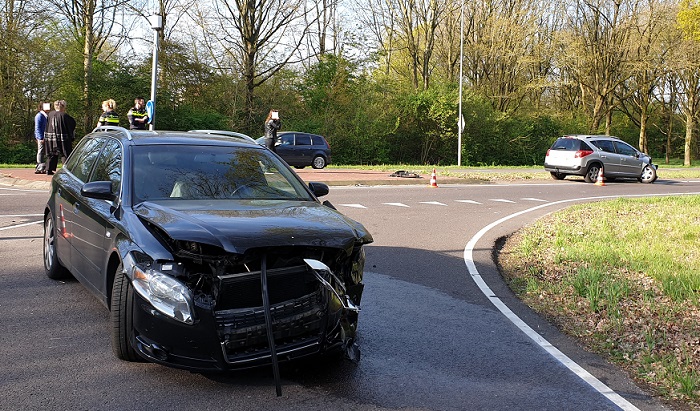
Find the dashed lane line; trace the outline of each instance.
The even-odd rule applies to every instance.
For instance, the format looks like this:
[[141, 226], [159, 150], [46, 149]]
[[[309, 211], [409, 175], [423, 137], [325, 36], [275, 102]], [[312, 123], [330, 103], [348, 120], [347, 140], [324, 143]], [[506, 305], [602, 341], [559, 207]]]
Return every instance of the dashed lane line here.
[[490, 199], [490, 201], [498, 202], [509, 203], [514, 203], [516, 202], [511, 200], [505, 199]]
[[434, 201], [430, 201], [426, 202], [418, 202], [422, 204], [433, 205], [447, 206], [448, 205], [440, 202]]
[[26, 223], [10, 226], [0, 228], [0, 231], [6, 230], [10, 229], [23, 227], [36, 224], [40, 224], [43, 223], [43, 220], [38, 220], [40, 221], [37, 221]]
[[407, 205], [402, 203], [383, 203], [381, 204], [393, 206], [402, 207], [410, 208], [411, 207]]
[[454, 200], [457, 202], [463, 203], [467, 203], [479, 205], [483, 203], [481, 203], [473, 200]]

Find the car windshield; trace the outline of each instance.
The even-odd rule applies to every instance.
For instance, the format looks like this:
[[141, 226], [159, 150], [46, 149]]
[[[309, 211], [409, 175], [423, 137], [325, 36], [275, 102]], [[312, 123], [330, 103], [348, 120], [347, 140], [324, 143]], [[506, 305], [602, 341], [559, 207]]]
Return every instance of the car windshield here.
[[134, 204], [144, 201], [171, 200], [183, 199], [194, 200], [232, 199], [308, 200], [312, 199], [301, 182], [296, 178], [288, 167], [266, 151], [242, 147], [220, 146], [147, 145], [133, 147], [133, 186]]

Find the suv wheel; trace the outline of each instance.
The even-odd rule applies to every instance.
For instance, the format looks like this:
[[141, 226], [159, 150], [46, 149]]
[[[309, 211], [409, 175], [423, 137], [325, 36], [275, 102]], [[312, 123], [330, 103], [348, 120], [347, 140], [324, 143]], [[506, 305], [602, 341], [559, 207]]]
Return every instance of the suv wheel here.
[[563, 180], [566, 176], [566, 175], [561, 173], [555, 172], [551, 172], [551, 177], [556, 180]]
[[646, 165], [642, 171], [642, 173], [638, 180], [643, 183], [652, 183], [657, 179], [657, 175], [656, 170], [653, 166], [649, 165]]
[[313, 160], [312, 167], [315, 169], [321, 169], [325, 167], [326, 166], [326, 162], [325, 158], [319, 155], [320, 156], [316, 156]]
[[601, 167], [599, 163], [594, 163], [589, 166], [589, 167], [584, 177], [584, 178], [587, 183], [594, 183], [597, 179], [599, 173], [601, 169]]

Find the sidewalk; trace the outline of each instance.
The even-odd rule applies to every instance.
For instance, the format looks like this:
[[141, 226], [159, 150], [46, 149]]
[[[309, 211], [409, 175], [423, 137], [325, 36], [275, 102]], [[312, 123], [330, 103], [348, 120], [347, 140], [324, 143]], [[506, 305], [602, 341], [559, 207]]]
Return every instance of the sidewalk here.
[[[322, 169], [305, 168], [294, 170], [305, 182], [316, 181], [325, 183], [331, 186], [354, 186], [377, 185], [430, 185], [430, 175], [417, 178], [391, 177], [392, 172], [388, 171], [341, 169], [326, 168]], [[49, 189], [52, 176], [41, 174], [35, 174], [33, 168], [0, 168], [0, 185], [13, 186], [35, 189]], [[463, 183], [471, 182], [463, 178], [443, 177], [438, 176], [438, 184]]]

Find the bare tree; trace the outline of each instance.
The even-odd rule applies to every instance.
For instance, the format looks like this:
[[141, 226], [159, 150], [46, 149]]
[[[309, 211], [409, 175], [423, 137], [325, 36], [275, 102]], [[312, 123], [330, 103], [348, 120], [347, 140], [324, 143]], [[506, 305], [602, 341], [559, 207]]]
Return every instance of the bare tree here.
[[630, 17], [637, 12], [636, 0], [575, 0], [569, 16], [568, 30], [562, 37], [561, 54], [560, 59], [564, 66], [579, 85], [584, 102], [590, 107], [591, 115], [590, 131], [595, 133], [599, 128], [604, 117], [606, 133], [610, 134], [614, 92], [617, 87], [628, 79], [630, 69], [626, 66], [629, 60], [629, 40], [631, 33]]
[[[92, 119], [93, 103], [93, 94], [91, 90], [93, 79], [93, 61], [101, 53], [106, 53], [100, 57], [107, 60], [117, 49], [126, 36], [118, 36], [109, 37], [117, 32], [123, 31], [117, 20], [117, 14], [129, 0], [51, 0], [57, 12], [67, 20], [72, 38], [81, 46], [83, 58], [83, 120], [85, 129], [89, 129], [93, 123]], [[113, 41], [109, 48], [104, 47], [109, 40]]]
[[662, 80], [666, 70], [666, 59], [670, 50], [677, 45], [672, 35], [674, 22], [674, 9], [666, 6], [663, 1], [653, 0], [647, 0], [645, 6], [631, 19], [631, 32], [629, 57], [630, 61], [630, 77], [617, 88], [616, 97], [620, 108], [639, 128], [639, 149], [643, 152], [648, 152], [647, 131], [648, 121], [657, 100], [657, 87]]
[[[315, 24], [315, 19], [311, 17], [304, 0], [215, 0], [213, 7], [214, 26], [207, 26], [203, 20], [199, 21], [209, 39], [208, 43], [216, 60], [220, 60], [219, 67], [241, 74], [246, 87], [245, 109], [249, 127], [255, 121], [254, 93], [257, 88], [287, 65], [298, 62], [294, 58], [309, 32], [311, 25]], [[215, 56], [220, 49], [222, 54]]]

